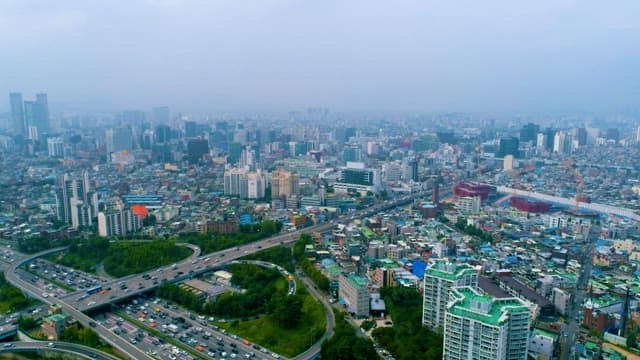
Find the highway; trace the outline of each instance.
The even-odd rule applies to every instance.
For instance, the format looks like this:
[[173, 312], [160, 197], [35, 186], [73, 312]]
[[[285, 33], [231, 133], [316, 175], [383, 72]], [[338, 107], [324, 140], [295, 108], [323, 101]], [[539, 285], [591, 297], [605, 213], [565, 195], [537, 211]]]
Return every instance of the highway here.
[[[233, 260], [264, 249], [294, 243], [303, 233], [322, 232], [330, 230], [335, 226], [335, 221], [320, 224], [271, 237], [260, 241], [202, 256], [193, 256], [182, 262], [144, 273], [128, 276], [105, 283], [101, 286], [108, 292], [87, 295], [85, 291], [77, 291], [60, 298], [46, 298], [41, 295], [41, 289], [20, 277], [17, 272], [17, 268], [40, 257], [65, 250], [66, 246], [48, 250], [14, 261], [4, 274], [8, 282], [28, 293], [33, 297], [47, 304], [58, 303], [66, 314], [74, 318], [84, 326], [91, 327], [101, 338], [128, 357], [132, 359], [150, 359], [149, 355], [120, 337], [116, 336], [104, 326], [95, 322], [83, 312], [107, 305], [150, 290], [158, 286], [161, 281], [181, 281], [215, 269]], [[388, 200], [362, 210], [350, 212], [342, 215], [337, 220], [352, 220], [373, 215], [381, 211], [410, 203], [416, 198], [427, 195], [426, 191], [402, 197], [393, 201]], [[319, 351], [320, 344], [316, 343], [301, 359], [308, 359], [316, 356]]]
[[4, 347], [0, 347], [0, 353], [36, 352], [42, 352], [42, 351], [71, 354], [90, 359], [109, 360], [120, 359], [114, 356], [86, 346], [64, 342], [31, 341], [27, 342], [20, 342], [4, 343]]
[[[108, 290], [107, 293], [98, 293], [87, 295], [86, 291], [78, 291], [70, 293], [63, 297], [64, 301], [83, 312], [90, 311], [121, 300], [146, 292], [157, 287], [163, 281], [181, 281], [223, 267], [229, 262], [249, 254], [265, 249], [277, 246], [290, 244], [296, 241], [302, 233], [322, 232], [329, 231], [335, 226], [335, 222], [328, 222], [278, 235], [248, 244], [197, 257], [191, 257], [187, 260], [150, 271], [113, 280], [102, 284], [103, 289]], [[398, 200], [378, 204], [365, 209], [344, 214], [337, 220], [351, 220], [372, 215], [384, 210], [412, 202], [415, 197], [424, 196], [425, 192], [403, 197]]]
[[26, 258], [14, 262], [5, 274], [6, 280], [13, 285], [19, 288], [33, 297], [46, 304], [56, 303], [63, 309], [65, 313], [75, 319], [85, 327], [90, 327], [105, 341], [131, 359], [149, 359], [149, 356], [122, 338], [115, 336], [107, 329], [103, 326], [94, 322], [91, 318], [75, 308], [61, 298], [46, 298], [41, 295], [42, 289], [25, 280], [18, 276], [17, 271], [18, 267], [36, 258], [66, 250], [66, 247], [60, 247], [38, 253]]

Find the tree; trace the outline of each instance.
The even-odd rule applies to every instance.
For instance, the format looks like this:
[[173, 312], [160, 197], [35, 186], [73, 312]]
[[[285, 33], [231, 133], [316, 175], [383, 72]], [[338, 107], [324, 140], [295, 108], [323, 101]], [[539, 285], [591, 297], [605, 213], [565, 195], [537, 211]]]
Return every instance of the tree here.
[[290, 296], [280, 297], [273, 296], [268, 306], [272, 312], [271, 316], [282, 328], [293, 328], [297, 326], [302, 317], [302, 311], [303, 301], [298, 295], [291, 295]]

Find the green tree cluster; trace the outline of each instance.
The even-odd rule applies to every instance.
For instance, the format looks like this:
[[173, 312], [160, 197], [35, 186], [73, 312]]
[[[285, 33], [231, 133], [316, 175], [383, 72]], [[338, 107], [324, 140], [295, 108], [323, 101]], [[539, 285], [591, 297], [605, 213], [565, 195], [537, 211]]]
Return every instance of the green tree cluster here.
[[156, 240], [147, 242], [139, 242], [111, 243], [108, 254], [104, 259], [104, 267], [106, 272], [116, 277], [120, 277], [146, 271], [182, 260], [188, 257], [192, 252], [189, 248], [182, 246], [177, 246], [174, 241], [162, 240]]
[[433, 360], [442, 358], [442, 345], [443, 339], [441, 334], [432, 331], [422, 326], [422, 296], [414, 289], [401, 287], [383, 288], [381, 294], [393, 320], [393, 327], [380, 327], [373, 330], [372, 336], [398, 360], [413, 359], [420, 359]]
[[174, 241], [166, 240], [119, 242], [110, 242], [107, 238], [95, 237], [85, 239], [73, 239], [69, 245], [69, 249], [65, 254], [52, 257], [55, 262], [87, 272], [95, 272], [98, 264], [104, 262], [105, 271], [114, 276], [119, 277], [142, 272], [181, 260], [191, 255], [191, 250], [183, 246], [177, 246]]
[[77, 323], [73, 323], [65, 329], [60, 337], [60, 340], [69, 342], [76, 343], [90, 347], [95, 348], [101, 345], [101, 341], [98, 335], [92, 330], [88, 328], [83, 327]]
[[21, 252], [29, 254], [37, 253], [43, 251], [54, 248], [55, 247], [68, 245], [71, 240], [67, 239], [55, 240], [49, 239], [43, 236], [33, 236], [35, 237], [22, 238], [17, 241], [17, 249]]
[[[159, 296], [178, 303], [197, 313], [220, 316], [230, 318], [246, 318], [267, 313], [273, 314], [274, 312], [282, 310], [282, 303], [280, 299], [288, 297], [285, 290], [278, 286], [278, 280], [284, 281], [281, 274], [275, 269], [267, 269], [247, 264], [234, 264], [231, 268], [233, 285], [245, 289], [244, 293], [229, 292], [219, 295], [214, 302], [204, 302], [198, 297], [176, 285], [166, 282], [161, 285], [158, 290]], [[289, 303], [287, 299], [285, 303], [295, 308], [296, 303]]]
[[39, 326], [39, 322], [34, 317], [21, 315], [18, 319], [17, 322], [20, 329], [24, 331], [28, 331], [34, 329]]
[[493, 243], [493, 237], [488, 233], [472, 225], [467, 225], [465, 219], [460, 219], [455, 225], [456, 228], [466, 234], [480, 239], [484, 243]]
[[372, 343], [369, 339], [357, 336], [356, 331], [345, 319], [343, 313], [334, 310], [336, 322], [333, 336], [322, 344], [321, 353], [321, 359], [327, 359], [350, 360], [366, 360], [379, 358], [374, 348]]
[[309, 234], [302, 234], [298, 240], [294, 244], [294, 256], [299, 266], [316, 285], [320, 289], [326, 292], [328, 292], [330, 288], [330, 281], [321, 271], [317, 269], [311, 261], [305, 257], [305, 246], [314, 242]]
[[28, 298], [23, 295], [22, 291], [14, 287], [6, 281], [4, 274], [0, 272], [0, 312], [4, 313], [7, 312], [13, 312], [21, 310], [33, 305], [34, 301]]
[[263, 261], [275, 264], [281, 266], [290, 272], [294, 272], [294, 265], [292, 256], [291, 249], [284, 246], [277, 246], [271, 248], [262, 250], [258, 252], [242, 257], [241, 260], [256, 260]]
[[265, 220], [259, 224], [251, 225], [243, 225], [239, 232], [230, 234], [208, 233], [209, 234], [191, 233], [186, 233], [180, 234], [181, 241], [190, 243], [199, 246], [204, 254], [210, 253], [257, 241], [276, 234], [281, 230], [282, 224], [279, 222], [269, 220]]

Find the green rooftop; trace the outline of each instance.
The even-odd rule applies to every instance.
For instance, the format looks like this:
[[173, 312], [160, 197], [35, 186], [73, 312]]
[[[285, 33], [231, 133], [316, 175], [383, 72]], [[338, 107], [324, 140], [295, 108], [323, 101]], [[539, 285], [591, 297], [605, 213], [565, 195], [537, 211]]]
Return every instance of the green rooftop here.
[[357, 288], [367, 287], [367, 279], [353, 274], [346, 275], [346, 276], [351, 285]]
[[428, 267], [424, 275], [428, 275], [441, 278], [448, 280], [457, 280], [464, 276], [464, 275], [476, 273], [476, 270], [467, 264], [456, 264], [444, 261], [439, 261], [432, 265]]
[[496, 326], [500, 325], [508, 319], [507, 313], [529, 312], [529, 308], [516, 298], [503, 298], [499, 299], [486, 295], [481, 295], [469, 287], [460, 287], [452, 289], [451, 295], [458, 299], [455, 303], [447, 309], [447, 312], [453, 315], [472, 319], [489, 325]]
[[65, 315], [59, 314], [53, 314], [51, 315], [50, 315], [45, 318], [47, 321], [56, 322], [56, 323], [59, 322], [66, 321], [67, 317]]
[[554, 342], [558, 340], [558, 334], [542, 329], [538, 328], [533, 328], [532, 332], [532, 336], [539, 335], [539, 336], [543, 336], [551, 338], [555, 341]]

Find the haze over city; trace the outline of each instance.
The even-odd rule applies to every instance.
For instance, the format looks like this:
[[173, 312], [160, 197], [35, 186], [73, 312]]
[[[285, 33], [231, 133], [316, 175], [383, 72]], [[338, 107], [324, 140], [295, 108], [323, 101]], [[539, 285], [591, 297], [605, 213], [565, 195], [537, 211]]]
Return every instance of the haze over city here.
[[[617, 111], [637, 107], [640, 96], [640, 17], [640, 3], [632, 0], [611, 3], [595, 1], [396, 1], [392, 2], [372, 1], [182, 1], [164, 0], [100, 2], [55, 1], [5, 1], [0, 2], [0, 94], [18, 90], [26, 93], [49, 92], [53, 110], [109, 110], [166, 104], [179, 111], [285, 111], [313, 106], [325, 106], [337, 111], [364, 112], [384, 111], [407, 112], [461, 111], [478, 112]], [[0, 110], [9, 111], [5, 103], [0, 103]]]
[[240, 1], [172, 0], [90, 1], [0, 0], [0, 359], [199, 360], [631, 360], [640, 357], [640, 16], [640, 2], [554, 1]]

